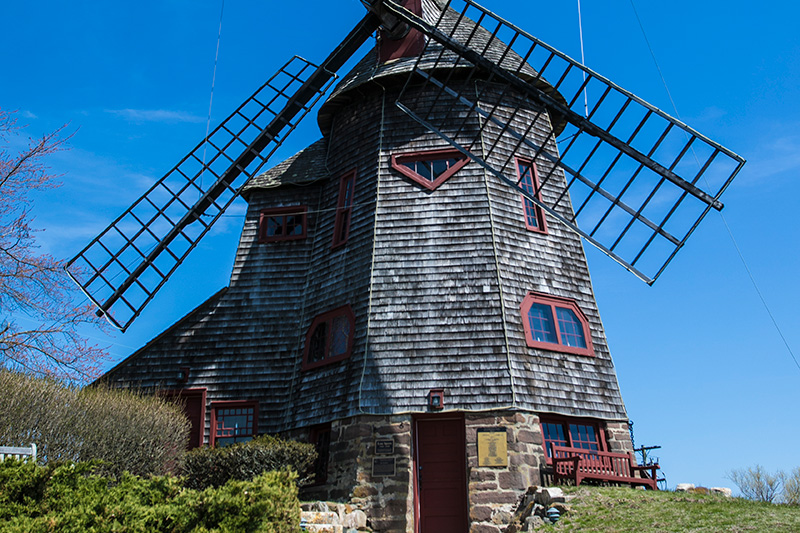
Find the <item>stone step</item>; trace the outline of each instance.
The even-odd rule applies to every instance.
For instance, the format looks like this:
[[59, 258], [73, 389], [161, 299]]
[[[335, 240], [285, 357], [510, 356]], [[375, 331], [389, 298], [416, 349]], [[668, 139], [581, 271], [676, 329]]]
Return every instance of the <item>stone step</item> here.
[[308, 524], [318, 524], [341, 525], [340, 519], [338, 514], [334, 512], [301, 511], [301, 522], [304, 522]]
[[345, 533], [344, 527], [340, 525], [322, 524], [308, 524], [304, 526], [304, 531], [311, 533]]

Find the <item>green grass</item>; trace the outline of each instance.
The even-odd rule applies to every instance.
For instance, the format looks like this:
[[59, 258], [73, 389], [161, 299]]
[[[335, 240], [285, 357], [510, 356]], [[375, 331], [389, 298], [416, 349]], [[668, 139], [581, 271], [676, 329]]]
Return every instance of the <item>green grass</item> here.
[[668, 532], [800, 532], [800, 507], [753, 502], [739, 498], [727, 498], [721, 495], [680, 493], [664, 491], [647, 491], [628, 488], [596, 487], [565, 487], [564, 491], [568, 498], [574, 496], [567, 504], [571, 510], [557, 524], [540, 526], [539, 530], [595, 532], [634, 532], [639, 533]]

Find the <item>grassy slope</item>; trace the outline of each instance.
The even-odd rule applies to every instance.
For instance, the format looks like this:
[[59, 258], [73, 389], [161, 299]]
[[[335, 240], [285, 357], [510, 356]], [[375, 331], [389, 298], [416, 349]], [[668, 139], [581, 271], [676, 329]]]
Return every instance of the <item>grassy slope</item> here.
[[564, 489], [567, 496], [575, 496], [567, 503], [572, 510], [554, 526], [541, 526], [540, 529], [589, 532], [634, 532], [639, 533], [660, 532], [800, 532], [800, 507], [753, 502], [737, 498], [725, 498], [725, 496], [636, 490], [628, 488], [572, 487]]

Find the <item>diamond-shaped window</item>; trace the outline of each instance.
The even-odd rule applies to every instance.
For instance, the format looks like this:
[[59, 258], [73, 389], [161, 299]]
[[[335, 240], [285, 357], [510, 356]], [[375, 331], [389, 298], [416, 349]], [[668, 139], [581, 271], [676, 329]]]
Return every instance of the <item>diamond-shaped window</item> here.
[[392, 155], [391, 164], [394, 169], [427, 189], [433, 191], [453, 175], [469, 161], [468, 157], [457, 150], [450, 149], [417, 152]]

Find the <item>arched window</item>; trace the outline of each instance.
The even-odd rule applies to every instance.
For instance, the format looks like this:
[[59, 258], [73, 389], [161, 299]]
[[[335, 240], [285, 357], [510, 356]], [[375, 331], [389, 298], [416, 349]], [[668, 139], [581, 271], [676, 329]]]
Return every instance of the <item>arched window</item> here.
[[468, 157], [456, 149], [444, 149], [392, 155], [391, 166], [405, 176], [426, 188], [433, 191], [453, 175], [469, 161]]
[[527, 345], [531, 347], [582, 355], [594, 355], [588, 321], [574, 301], [533, 292], [529, 292], [523, 300], [521, 310]]
[[353, 344], [354, 322], [354, 314], [349, 306], [344, 306], [320, 315], [315, 318], [309, 328], [306, 338], [302, 368], [307, 370], [345, 359], [350, 356]]

